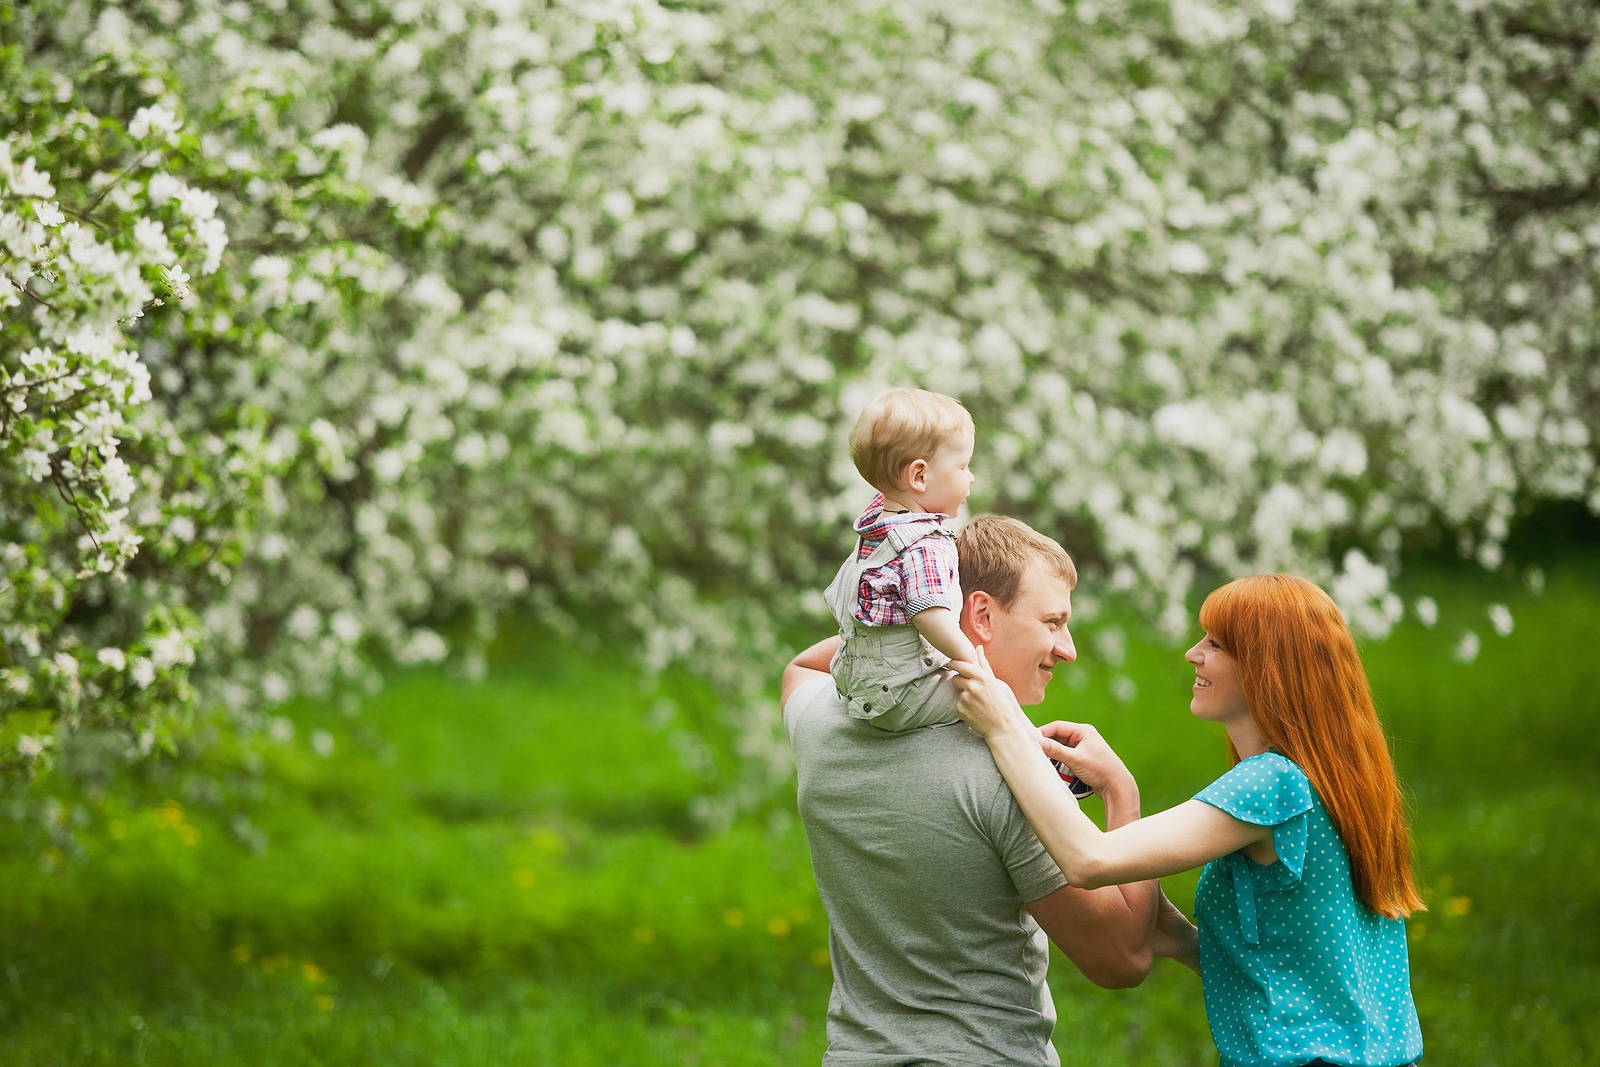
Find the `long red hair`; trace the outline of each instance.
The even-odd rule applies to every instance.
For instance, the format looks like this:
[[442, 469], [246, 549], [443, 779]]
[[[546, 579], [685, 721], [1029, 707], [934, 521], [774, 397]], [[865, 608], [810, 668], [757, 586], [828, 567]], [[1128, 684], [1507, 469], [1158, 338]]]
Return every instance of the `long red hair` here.
[[[1411, 874], [1411, 841], [1392, 758], [1351, 632], [1333, 600], [1315, 584], [1284, 574], [1240, 578], [1210, 593], [1198, 616], [1208, 635], [1237, 661], [1248, 712], [1268, 745], [1301, 767], [1322, 801], [1347, 850], [1355, 892], [1371, 911], [1394, 919], [1424, 908]], [[1238, 752], [1229, 741], [1230, 766], [1239, 760]]]

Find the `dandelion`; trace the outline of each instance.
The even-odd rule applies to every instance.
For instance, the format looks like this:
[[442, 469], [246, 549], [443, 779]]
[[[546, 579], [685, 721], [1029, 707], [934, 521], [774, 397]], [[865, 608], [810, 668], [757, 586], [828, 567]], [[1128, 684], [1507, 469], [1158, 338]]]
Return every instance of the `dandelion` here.
[[1431, 629], [1438, 623], [1439, 611], [1436, 601], [1428, 596], [1423, 596], [1414, 601], [1413, 610], [1418, 620], [1424, 628]]
[[1497, 603], [1490, 606], [1488, 613], [1492, 628], [1499, 637], [1508, 637], [1514, 630], [1514, 620], [1512, 614], [1506, 605]]
[[1481, 646], [1481, 641], [1479, 637], [1474, 631], [1469, 630], [1463, 632], [1452, 653], [1453, 658], [1457, 661], [1464, 664], [1471, 664], [1478, 656]]

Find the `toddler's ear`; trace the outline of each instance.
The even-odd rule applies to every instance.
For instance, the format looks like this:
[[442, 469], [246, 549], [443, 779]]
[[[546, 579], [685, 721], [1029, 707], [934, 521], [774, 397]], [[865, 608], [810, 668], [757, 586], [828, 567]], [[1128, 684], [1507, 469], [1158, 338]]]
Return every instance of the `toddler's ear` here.
[[928, 465], [925, 460], [918, 458], [906, 465], [902, 474], [902, 479], [907, 488], [917, 492], [921, 492], [927, 490], [927, 477]]

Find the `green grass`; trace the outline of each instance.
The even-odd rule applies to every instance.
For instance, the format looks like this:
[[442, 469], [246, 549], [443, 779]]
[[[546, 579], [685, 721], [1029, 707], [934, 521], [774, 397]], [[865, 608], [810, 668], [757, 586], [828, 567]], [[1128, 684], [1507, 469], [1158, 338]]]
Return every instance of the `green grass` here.
[[[291, 707], [298, 740], [266, 748], [257, 774], [219, 762], [204, 774], [148, 775], [110, 793], [79, 797], [75, 845], [33, 823], [0, 821], [0, 1059], [9, 1064], [589, 1064], [816, 1064], [825, 1045], [826, 931], [792, 802], [782, 797], [721, 833], [702, 833], [690, 811], [707, 781], [687, 767], [650, 693], [607, 658], [556, 647], [526, 653], [478, 685], [427, 674], [402, 675], [353, 717], [313, 703]], [[1415, 796], [1418, 861], [1432, 909], [1411, 923], [1414, 983], [1431, 1063], [1578, 1064], [1600, 1056], [1600, 1028], [1589, 991], [1600, 984], [1600, 806], [1593, 797], [1595, 692], [1600, 692], [1600, 559], [1570, 551], [1540, 596], [1483, 575], [1417, 570], [1408, 584], [1439, 599], [1442, 619], [1431, 632], [1412, 622], [1364, 651], [1404, 778]], [[1141, 779], [1148, 811], [1183, 800], [1221, 771], [1222, 737], [1186, 714], [1189, 672], [1173, 644], [1132, 628], [1120, 668], [1096, 656], [1096, 634], [1115, 622], [1109, 612], [1082, 627], [1083, 663], [1062, 673], [1040, 715], [1096, 721]], [[1164, 963], [1138, 991], [1098, 991], [1058, 959], [1052, 972], [1063, 1060], [1152, 1064], [1215, 1064], [1196, 978]], [[1510, 638], [1495, 637], [1483, 612], [1492, 599], [1508, 603], [1518, 623]], [[1466, 626], [1483, 635], [1483, 653], [1469, 666], [1449, 657]], [[1193, 875], [1166, 882], [1180, 906], [1192, 898]], [[1118, 674], [1138, 682], [1131, 701], [1113, 697]], [[306, 742], [319, 729], [335, 740], [326, 758]]]

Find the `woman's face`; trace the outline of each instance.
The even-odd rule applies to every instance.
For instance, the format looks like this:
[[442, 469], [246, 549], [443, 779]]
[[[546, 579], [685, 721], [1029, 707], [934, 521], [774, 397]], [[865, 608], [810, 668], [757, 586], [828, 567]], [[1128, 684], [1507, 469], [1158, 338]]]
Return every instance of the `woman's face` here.
[[1227, 652], [1207, 632], [1184, 656], [1196, 671], [1191, 708], [1193, 714], [1205, 720], [1231, 725], [1249, 721], [1237, 660]]

